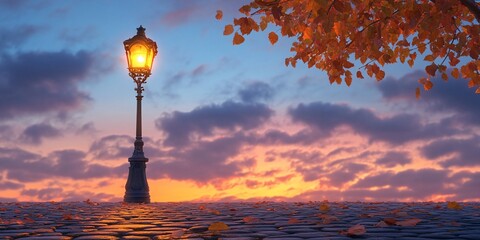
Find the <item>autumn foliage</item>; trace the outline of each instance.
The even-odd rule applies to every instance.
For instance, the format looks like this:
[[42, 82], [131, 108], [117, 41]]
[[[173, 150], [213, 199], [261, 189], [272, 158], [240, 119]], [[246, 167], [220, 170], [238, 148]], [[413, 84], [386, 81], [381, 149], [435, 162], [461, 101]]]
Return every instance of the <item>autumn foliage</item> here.
[[[305, 63], [309, 68], [315, 67], [326, 72], [330, 82], [340, 84], [344, 82], [349, 86], [354, 78], [361, 79], [366, 75], [381, 81], [385, 76], [384, 65], [398, 62], [405, 63], [412, 67], [418, 59], [428, 62], [425, 68], [428, 77], [418, 80], [426, 91], [434, 87], [430, 77], [439, 75], [446, 81], [451, 77], [468, 79], [468, 86], [477, 88], [476, 93], [480, 93], [480, 3], [473, 0], [394, 0], [388, 1], [362, 0], [254, 0], [238, 9], [244, 16], [233, 20], [233, 24], [225, 25], [224, 35], [234, 34], [233, 44], [242, 44], [245, 40], [244, 36], [252, 32], [265, 31], [270, 24], [280, 27], [279, 32], [271, 31], [268, 35], [269, 41], [274, 45], [278, 40], [278, 35], [295, 38], [290, 50], [295, 54], [285, 59], [285, 64], [295, 67], [298, 61]], [[218, 11], [216, 16], [220, 21], [223, 12]], [[421, 92], [417, 87], [417, 95]]]

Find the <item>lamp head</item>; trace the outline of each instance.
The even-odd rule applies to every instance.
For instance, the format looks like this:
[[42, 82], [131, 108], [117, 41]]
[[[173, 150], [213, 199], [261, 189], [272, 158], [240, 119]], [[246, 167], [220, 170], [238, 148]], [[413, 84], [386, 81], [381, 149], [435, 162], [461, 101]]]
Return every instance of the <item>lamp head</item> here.
[[157, 47], [156, 43], [152, 40], [146, 37], [145, 30], [141, 25], [137, 30], [137, 34], [131, 38], [126, 40], [123, 42], [125, 49], [127, 58], [128, 68], [130, 74], [135, 76], [140, 75], [147, 77], [151, 74], [152, 64], [153, 66], [153, 61], [157, 53]]

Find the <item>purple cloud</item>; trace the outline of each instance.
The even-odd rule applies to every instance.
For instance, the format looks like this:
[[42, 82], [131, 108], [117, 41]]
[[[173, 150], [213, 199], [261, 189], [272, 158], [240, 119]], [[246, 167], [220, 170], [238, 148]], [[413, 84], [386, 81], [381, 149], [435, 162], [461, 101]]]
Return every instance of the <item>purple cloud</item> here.
[[49, 179], [53, 177], [61, 177], [73, 179], [83, 179], [118, 176], [125, 176], [128, 170], [124, 165], [116, 167], [111, 167], [93, 163], [89, 163], [85, 160], [86, 154], [83, 152], [75, 150], [62, 150], [53, 152], [45, 157], [16, 148], [0, 148], [0, 169], [5, 169], [7, 174], [7, 179], [12, 180], [16, 180], [22, 182], [32, 182], [40, 180]]
[[30, 144], [37, 145], [41, 144], [43, 139], [46, 138], [52, 138], [62, 136], [61, 131], [56, 128], [55, 128], [49, 124], [43, 123], [39, 123], [41, 124], [35, 124], [30, 126], [25, 129], [20, 137], [20, 140], [25, 143]]
[[402, 165], [402, 166], [406, 164], [411, 163], [411, 158], [409, 157], [409, 153], [404, 151], [399, 152], [397, 151], [393, 151], [385, 153], [385, 155], [380, 158], [379, 158], [374, 162], [378, 165], [382, 165], [384, 167], [390, 168], [394, 167], [398, 165]]
[[214, 130], [227, 130], [232, 131], [238, 129], [249, 130], [257, 127], [261, 125], [273, 115], [273, 111], [265, 105], [261, 104], [247, 104], [228, 101], [218, 105], [214, 104], [197, 108], [189, 112], [182, 112], [176, 111], [156, 120], [156, 127], [166, 133], [167, 137], [164, 144], [168, 146], [172, 146], [181, 147], [188, 143], [195, 133], [201, 136], [211, 136]]
[[[447, 83], [438, 76], [431, 79], [434, 84], [433, 89], [422, 93], [420, 100], [414, 103], [424, 107], [425, 110], [431, 112], [446, 112], [455, 113], [460, 120], [464, 122], [468, 122], [475, 125], [479, 125], [480, 111], [478, 104], [480, 97], [475, 94], [475, 89], [466, 87], [465, 79], [450, 79]], [[417, 80], [426, 75], [421, 71], [416, 71], [397, 79], [389, 78], [378, 85], [380, 91], [385, 99], [392, 101], [402, 100], [412, 102], [414, 101], [414, 94], [415, 88], [421, 86]]]
[[319, 102], [315, 102], [308, 104], [300, 104], [296, 107], [289, 109], [289, 113], [294, 121], [306, 124], [322, 132], [327, 135], [331, 134], [335, 128], [342, 126], [348, 126], [358, 133], [367, 136], [371, 140], [379, 140], [394, 144], [401, 144], [413, 140], [428, 139], [448, 134], [454, 131], [449, 125], [435, 123], [427, 124], [421, 123], [419, 116], [410, 114], [400, 114], [389, 117], [378, 117], [373, 111], [366, 109], [353, 109], [346, 105], [334, 104]]
[[81, 51], [74, 54], [61, 51], [63, 52], [34, 52], [18, 53], [13, 56], [6, 54], [2, 55], [0, 61], [0, 98], [0, 119], [6, 119], [16, 117], [20, 115], [34, 114], [50, 112], [67, 112], [73, 109], [78, 109], [84, 102], [89, 100], [88, 95], [80, 90], [77, 85], [80, 81], [84, 80], [91, 69], [93, 64], [93, 58], [91, 54], [84, 51]]
[[268, 84], [264, 82], [254, 82], [247, 85], [243, 88], [239, 90], [238, 94], [243, 102], [252, 103], [252, 102], [256, 102], [260, 100], [269, 100], [273, 97], [274, 93], [274, 91], [272, 87]]
[[168, 177], [173, 179], [186, 180], [192, 180], [204, 183], [219, 178], [228, 178], [233, 177], [241, 173], [243, 166], [252, 164], [248, 159], [245, 161], [228, 161], [239, 154], [244, 142], [244, 137], [241, 133], [229, 137], [220, 138], [212, 141], [197, 141], [191, 144], [186, 148], [175, 148], [167, 153], [163, 160], [150, 163], [148, 169], [148, 173], [149, 177], [156, 178]]
[[1, 180], [0, 183], [0, 189], [4, 190], [13, 189], [13, 190], [20, 189], [24, 187], [24, 184], [19, 183], [11, 181], [5, 180]]
[[464, 167], [469, 166], [480, 166], [480, 137], [477, 136], [469, 138], [463, 139], [458, 139], [452, 138], [440, 140], [435, 141], [421, 148], [421, 153], [426, 157], [430, 159], [437, 159], [444, 156], [450, 157], [440, 163], [443, 167], [460, 166]]

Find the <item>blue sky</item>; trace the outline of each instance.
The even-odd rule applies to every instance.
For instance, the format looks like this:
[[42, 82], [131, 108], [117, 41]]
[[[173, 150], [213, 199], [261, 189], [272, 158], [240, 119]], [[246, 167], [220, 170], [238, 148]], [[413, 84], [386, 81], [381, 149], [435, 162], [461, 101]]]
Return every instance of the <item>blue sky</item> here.
[[[157, 42], [159, 49], [152, 74], [144, 88], [143, 121], [147, 155], [151, 160], [147, 168], [151, 186], [153, 201], [232, 200], [266, 199], [321, 200], [480, 200], [480, 195], [470, 192], [480, 177], [478, 106], [479, 100], [461, 79], [444, 83], [437, 79], [436, 87], [416, 101], [414, 92], [425, 65], [420, 61], [412, 68], [396, 63], [385, 67], [387, 76], [381, 83], [373, 79], [354, 79], [352, 86], [329, 84], [325, 72], [299, 64], [294, 68], [284, 66], [284, 58], [292, 55], [289, 51], [292, 39], [282, 38], [272, 47], [266, 34], [279, 29], [272, 27], [265, 32], [250, 34], [242, 45], [233, 46], [231, 36], [223, 36], [223, 27], [240, 14], [236, 11], [245, 1], [30, 1], [0, 1], [0, 91], [3, 95], [0, 107], [0, 195], [4, 201], [80, 200], [86, 198], [104, 201], [121, 200], [128, 167], [126, 161], [133, 149], [135, 101], [134, 83], [128, 75], [122, 42], [134, 35], [139, 24], [145, 26], [147, 36]], [[217, 21], [214, 16], [219, 8], [224, 14], [223, 20]]]

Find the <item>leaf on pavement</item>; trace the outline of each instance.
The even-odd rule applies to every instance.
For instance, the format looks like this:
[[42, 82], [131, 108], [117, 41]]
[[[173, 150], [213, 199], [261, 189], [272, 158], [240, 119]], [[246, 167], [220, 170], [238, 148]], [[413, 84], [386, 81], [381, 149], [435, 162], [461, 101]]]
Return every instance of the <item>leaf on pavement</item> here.
[[403, 220], [405, 221], [400, 221], [396, 222], [396, 225], [401, 226], [407, 227], [411, 226], [415, 226], [420, 222], [423, 220], [416, 218], [411, 218], [413, 219]]
[[222, 222], [215, 222], [211, 224], [208, 228], [209, 231], [222, 231], [227, 230], [229, 229], [228, 225]]

